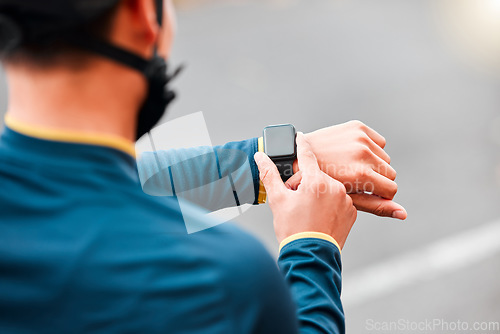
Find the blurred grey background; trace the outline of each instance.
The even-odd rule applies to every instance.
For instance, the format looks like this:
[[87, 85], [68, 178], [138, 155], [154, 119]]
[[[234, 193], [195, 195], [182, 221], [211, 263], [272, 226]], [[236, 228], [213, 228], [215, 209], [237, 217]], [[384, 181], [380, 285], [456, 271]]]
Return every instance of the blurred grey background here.
[[[409, 217], [403, 222], [360, 213], [343, 252], [343, 263], [345, 308], [349, 333], [390, 332], [368, 328], [369, 322], [397, 321], [401, 319], [418, 323], [436, 319], [467, 322], [500, 321], [500, 234], [489, 236], [499, 241], [495, 244], [490, 240], [488, 251], [478, 252], [486, 233], [469, 241], [467, 237], [488, 226], [497, 226], [500, 218], [500, 28], [500, 0], [257, 0], [179, 1], [178, 6], [178, 32], [171, 63], [186, 63], [188, 67], [175, 83], [180, 97], [171, 107], [166, 120], [203, 110], [213, 144], [259, 136], [264, 126], [277, 123], [292, 123], [301, 131], [306, 132], [358, 118], [385, 136], [388, 142], [386, 149], [398, 174], [399, 191], [396, 200], [406, 207]], [[277, 243], [274, 239], [270, 209], [266, 204], [252, 208], [237, 219], [238, 223], [259, 237], [273, 255], [277, 256]], [[450, 239], [456, 240], [448, 251], [454, 265], [440, 271], [440, 265], [430, 265], [433, 254], [415, 260], [424, 270], [403, 275], [412, 265], [413, 257], [404, 254], [423, 254], [429, 245], [446, 245]], [[0, 113], [5, 113], [7, 102], [4, 75], [0, 72]], [[385, 279], [384, 289], [370, 295], [371, 285]], [[431, 332], [407, 328], [392, 332]], [[349, 298], [364, 289], [369, 289], [358, 299]], [[349, 281], [362, 283], [368, 287], [350, 286]], [[369, 276], [379, 268], [386, 272]], [[471, 255], [467, 261], [462, 259], [464, 252]], [[496, 333], [500, 331], [487, 330], [476, 333]], [[442, 333], [462, 332], [434, 330]]]

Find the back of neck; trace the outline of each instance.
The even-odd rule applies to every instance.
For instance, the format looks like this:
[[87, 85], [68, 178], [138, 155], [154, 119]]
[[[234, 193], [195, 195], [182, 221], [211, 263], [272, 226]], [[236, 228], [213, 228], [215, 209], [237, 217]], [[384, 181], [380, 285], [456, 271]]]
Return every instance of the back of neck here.
[[13, 118], [23, 123], [48, 129], [86, 134], [96, 134], [120, 137], [131, 141], [135, 139], [137, 113], [146, 94], [146, 81], [140, 74], [123, 67], [104, 60], [97, 60], [83, 70], [71, 69], [62, 67], [46, 69], [21, 66], [6, 66], [9, 90], [9, 100], [8, 115]]

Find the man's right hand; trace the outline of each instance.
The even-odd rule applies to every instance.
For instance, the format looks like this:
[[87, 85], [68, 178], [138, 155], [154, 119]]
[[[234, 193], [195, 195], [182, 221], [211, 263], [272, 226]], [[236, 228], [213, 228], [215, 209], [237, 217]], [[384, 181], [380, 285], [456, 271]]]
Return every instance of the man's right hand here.
[[275, 165], [268, 156], [260, 152], [256, 153], [254, 157], [259, 169], [260, 178], [266, 190], [269, 204], [273, 213], [275, 233], [279, 242], [292, 235], [302, 232], [319, 232], [332, 236], [342, 248], [357, 216], [357, 212], [350, 197], [346, 193], [344, 185], [321, 171], [315, 156], [309, 144], [302, 133], [297, 133], [297, 155], [299, 168], [301, 172], [301, 179], [294, 178], [294, 184], [284, 184]]

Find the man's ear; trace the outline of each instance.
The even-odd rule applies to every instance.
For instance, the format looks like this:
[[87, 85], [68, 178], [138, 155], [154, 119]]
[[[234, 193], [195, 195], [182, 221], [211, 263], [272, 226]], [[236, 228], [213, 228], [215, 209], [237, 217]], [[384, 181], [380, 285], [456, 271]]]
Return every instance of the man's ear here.
[[156, 8], [154, 0], [126, 0], [121, 3], [116, 15], [114, 22], [114, 26], [112, 39], [119, 45], [144, 56], [146, 59], [152, 56], [154, 47], [157, 43], [160, 28], [158, 24]]
[[157, 12], [154, 0], [126, 0], [125, 4], [129, 9], [131, 13], [131, 23], [137, 26], [138, 37], [142, 38], [151, 43], [156, 43], [160, 27], [159, 27], [157, 19]]

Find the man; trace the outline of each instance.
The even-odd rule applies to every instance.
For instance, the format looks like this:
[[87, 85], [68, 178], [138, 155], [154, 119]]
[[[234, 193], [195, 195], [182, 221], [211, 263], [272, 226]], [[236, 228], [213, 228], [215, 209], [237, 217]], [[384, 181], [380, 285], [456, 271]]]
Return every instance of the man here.
[[[0, 142], [0, 333], [312, 333], [344, 333], [344, 319], [340, 297], [340, 251], [356, 218], [356, 208], [384, 216], [406, 219], [405, 209], [391, 200], [396, 193], [395, 174], [383, 149], [386, 141], [377, 133], [357, 121], [297, 136], [297, 173], [284, 184], [275, 165], [259, 149], [257, 138], [224, 145], [245, 152], [252, 167], [252, 187], [260, 188], [253, 154], [273, 212], [276, 235], [281, 244], [279, 270], [260, 243], [229, 223], [188, 235], [184, 223], [185, 218], [202, 223], [207, 219], [196, 209], [181, 212], [176, 197], [152, 197], [142, 192], [133, 156], [133, 141], [150, 130], [160, 117], [172, 96], [163, 92], [169, 78], [164, 75], [165, 65], [158, 55], [168, 56], [173, 38], [173, 13], [170, 4], [152, 0], [71, 0], [33, 1], [0, 0], [0, 48], [9, 86], [9, 105], [5, 128]], [[360, 185], [373, 184], [373, 194], [358, 193]], [[357, 184], [349, 195], [341, 182]], [[252, 202], [259, 203], [258, 191]], [[337, 173], [342, 166], [352, 167]], [[197, 174], [205, 173], [202, 165]]]

